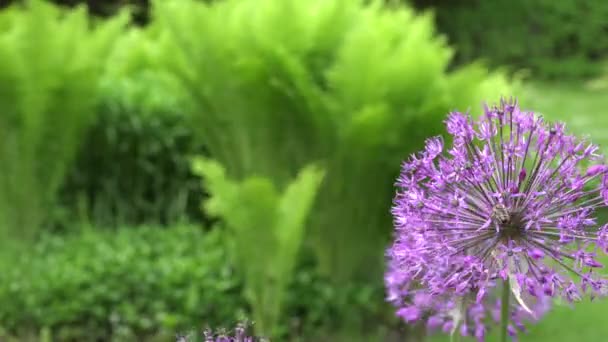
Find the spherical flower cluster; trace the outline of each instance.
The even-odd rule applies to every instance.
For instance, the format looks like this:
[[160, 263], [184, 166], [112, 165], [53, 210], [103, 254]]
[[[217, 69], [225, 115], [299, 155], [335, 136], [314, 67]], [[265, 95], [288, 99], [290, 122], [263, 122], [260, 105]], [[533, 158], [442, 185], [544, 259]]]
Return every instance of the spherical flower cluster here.
[[550, 298], [559, 297], [571, 302], [585, 295], [598, 296], [607, 294], [608, 282], [595, 270], [603, 266], [596, 255], [608, 252], [608, 225], [599, 225], [594, 217], [596, 208], [608, 205], [608, 168], [595, 145], [567, 134], [563, 124], [548, 124], [539, 116], [520, 110], [515, 102], [502, 101], [499, 107], [486, 108], [479, 121], [469, 115], [456, 112], [450, 114], [446, 121], [447, 130], [453, 141], [452, 146], [444, 152], [444, 141], [439, 137], [428, 139], [424, 151], [403, 164], [402, 172], [397, 182], [398, 190], [392, 211], [395, 224], [395, 241], [387, 253], [389, 267], [385, 278], [389, 298], [398, 308], [398, 313], [407, 321], [426, 320], [429, 327], [441, 324], [445, 330], [455, 329], [451, 324], [483, 340], [485, 315], [496, 308], [495, 294], [501, 286], [508, 286], [512, 294], [511, 323], [518, 326], [517, 320], [524, 312], [534, 318], [545, 311]]

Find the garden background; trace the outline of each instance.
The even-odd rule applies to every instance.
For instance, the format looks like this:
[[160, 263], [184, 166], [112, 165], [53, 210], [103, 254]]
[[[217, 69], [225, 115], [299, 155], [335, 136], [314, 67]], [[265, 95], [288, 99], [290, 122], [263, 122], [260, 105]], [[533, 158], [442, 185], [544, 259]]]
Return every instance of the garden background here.
[[[497, 0], [489, 1], [224, 0], [67, 1], [3, 1], [0, 20], [0, 341], [171, 341], [177, 333], [191, 333], [192, 340], [205, 327], [232, 329], [238, 321], [252, 321], [255, 332], [278, 341], [420, 341], [425, 330], [400, 323], [383, 297], [383, 254], [391, 235], [390, 207], [400, 163], [420, 147], [426, 137], [443, 132], [442, 122], [449, 110], [480, 112], [483, 102], [494, 103], [502, 96], [517, 96], [522, 107], [567, 123], [572, 131], [589, 136], [605, 150], [608, 145], [608, 1]], [[522, 337], [523, 341], [602, 341], [607, 332], [608, 301], [578, 303], [576, 310], [560, 305]]]

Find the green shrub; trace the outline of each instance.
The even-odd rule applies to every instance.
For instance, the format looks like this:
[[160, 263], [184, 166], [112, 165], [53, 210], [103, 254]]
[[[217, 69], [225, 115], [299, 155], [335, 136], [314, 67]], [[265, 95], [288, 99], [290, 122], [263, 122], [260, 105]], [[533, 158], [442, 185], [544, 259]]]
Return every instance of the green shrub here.
[[[606, 36], [608, 28], [608, 2], [597, 0], [569, 1], [537, 0], [496, 0], [492, 1], [460, 1], [455, 3], [448, 1], [439, 2], [436, 8], [438, 25], [440, 30], [447, 33], [452, 44], [457, 47], [457, 61], [464, 62], [481, 57], [486, 58], [494, 65], [510, 65], [516, 68], [528, 68], [538, 76], [549, 78], [568, 77], [583, 77], [597, 74], [601, 69], [601, 63], [608, 55], [608, 40]], [[415, 1], [426, 6], [430, 1]]]
[[[0, 275], [0, 340], [7, 340], [9, 335], [19, 340], [39, 340], [40, 335], [47, 336], [57, 341], [171, 340], [173, 334], [202, 329], [207, 326], [232, 328], [239, 319], [252, 320], [251, 309], [244, 297], [242, 277], [235, 270], [236, 260], [225, 246], [228, 241], [224, 231], [216, 229], [206, 232], [194, 226], [177, 226], [167, 229], [151, 226], [138, 227], [124, 227], [115, 231], [95, 230], [79, 233], [47, 235], [22, 258], [0, 259], [0, 264], [4, 270]], [[373, 333], [379, 328], [395, 327], [392, 311], [383, 301], [383, 286], [354, 283], [338, 287], [331, 285], [327, 278], [319, 274], [314, 257], [309, 253], [304, 253], [286, 292], [284, 310], [277, 329], [283, 341], [298, 336], [310, 341], [329, 332], [336, 333], [346, 329], [356, 334]], [[255, 246], [260, 253], [265, 251], [264, 246]]]
[[206, 186], [212, 195], [205, 205], [210, 214], [220, 216], [231, 231], [231, 247], [237, 261], [237, 269], [244, 274], [244, 285], [245, 295], [251, 307], [258, 334], [278, 335], [277, 327], [280, 319], [286, 292], [291, 281], [303, 240], [305, 222], [323, 176], [323, 172], [313, 167], [306, 167], [295, 180], [289, 184], [283, 193], [278, 192], [272, 180], [260, 177], [250, 177], [239, 183], [227, 178], [223, 167], [214, 161], [199, 159], [194, 164], [195, 170], [204, 177]]
[[425, 137], [441, 131], [444, 115], [452, 108], [477, 107], [483, 100], [494, 101], [500, 95], [508, 95], [509, 88], [501, 74], [489, 74], [480, 64], [469, 65], [452, 72], [447, 71], [452, 52], [434, 32], [432, 16], [417, 16], [410, 8], [402, 7], [389, 10], [380, 4], [366, 5], [358, 1], [322, 0], [303, 0], [283, 1], [261, 0], [221, 1], [211, 4], [186, 1], [155, 1], [152, 31], [159, 35], [159, 58], [180, 80], [194, 100], [201, 135], [212, 156], [225, 166], [228, 177], [236, 179], [258, 176], [268, 177], [280, 188], [285, 187], [302, 167], [311, 162], [321, 162], [327, 172], [310, 219], [310, 244], [317, 250], [323, 270], [337, 281], [344, 283], [356, 278], [381, 279], [383, 252], [391, 227], [389, 209], [394, 192], [393, 185], [401, 161], [419, 146]]
[[195, 227], [184, 226], [170, 229], [147, 227], [121, 229], [116, 232], [88, 231], [65, 238], [58, 235], [46, 237], [37, 247], [0, 276], [0, 325], [6, 332], [16, 335], [48, 329], [56, 341], [83, 341], [119, 339], [143, 340], [159, 333], [185, 330], [194, 327], [229, 325], [237, 320], [239, 312], [246, 309], [240, 295], [240, 278], [234, 275], [231, 260], [223, 247], [222, 235], [219, 230], [206, 233]]
[[198, 179], [190, 171], [189, 156], [206, 153], [202, 145], [196, 138], [188, 112], [188, 100], [174, 78], [154, 66], [154, 46], [143, 31], [133, 29], [116, 43], [113, 54], [107, 60], [107, 70], [103, 75], [97, 108], [97, 119], [89, 131], [76, 159], [62, 192], [64, 205], [68, 211], [63, 213], [63, 220], [71, 221], [80, 214], [84, 220], [92, 222], [97, 226], [135, 225], [145, 223], [158, 223], [169, 224], [182, 220], [202, 220], [200, 206], [203, 196]]
[[0, 227], [3, 233], [2, 239], [12, 236], [31, 237], [39, 230], [44, 221], [49, 218], [51, 205], [79, 146], [83, 134], [93, 116], [99, 78], [112, 43], [121, 32], [128, 18], [124, 15], [97, 25], [92, 25], [83, 7], [65, 12], [39, 1], [29, 1], [27, 6], [5, 9], [0, 14], [0, 128], [2, 139], [0, 146]]

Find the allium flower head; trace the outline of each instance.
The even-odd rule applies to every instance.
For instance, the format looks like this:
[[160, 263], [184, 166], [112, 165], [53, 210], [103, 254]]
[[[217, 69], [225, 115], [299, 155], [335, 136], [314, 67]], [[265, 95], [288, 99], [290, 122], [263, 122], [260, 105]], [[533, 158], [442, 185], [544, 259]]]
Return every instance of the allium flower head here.
[[537, 304], [546, 302], [543, 297], [561, 297], [571, 302], [587, 294], [592, 297], [606, 294], [608, 283], [595, 270], [603, 266], [596, 257], [599, 252], [608, 252], [608, 225], [598, 226], [594, 214], [596, 209], [608, 204], [608, 168], [595, 145], [567, 134], [563, 124], [550, 124], [532, 113], [521, 111], [515, 102], [501, 101], [500, 106], [488, 108], [478, 121], [467, 114], [451, 113], [445, 123], [453, 141], [452, 146], [446, 149], [440, 136], [427, 140], [424, 151], [403, 164], [402, 172], [397, 182], [398, 190], [392, 212], [395, 223], [395, 242], [388, 252], [389, 270], [385, 278], [390, 299], [402, 310], [425, 307], [416, 303], [416, 295], [427, 296], [443, 304], [473, 297], [476, 304], [487, 303], [489, 294], [505, 280], [509, 280], [515, 306], [533, 315]]

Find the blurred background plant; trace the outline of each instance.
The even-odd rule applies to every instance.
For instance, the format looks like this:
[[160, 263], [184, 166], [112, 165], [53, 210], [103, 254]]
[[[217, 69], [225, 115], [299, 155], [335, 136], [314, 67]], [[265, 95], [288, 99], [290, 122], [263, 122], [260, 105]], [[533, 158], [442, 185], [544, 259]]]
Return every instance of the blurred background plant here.
[[104, 60], [111, 51], [112, 45], [125, 26], [128, 17], [122, 15], [90, 28], [90, 21], [83, 7], [67, 12], [39, 1], [31, 1], [27, 9], [13, 7], [0, 12], [0, 88], [0, 100], [2, 111], [0, 118], [0, 135], [2, 139], [0, 150], [0, 224], [3, 242], [13, 237], [30, 238], [39, 232], [50, 216], [52, 202], [67, 173], [84, 133], [93, 117], [98, 84], [104, 68]]
[[221, 216], [222, 220], [230, 230], [231, 244], [230, 248], [237, 259], [237, 269], [244, 275], [245, 283], [244, 294], [252, 309], [252, 317], [259, 331], [275, 335], [283, 304], [287, 287], [291, 279], [305, 231], [304, 227], [323, 175], [322, 171], [312, 166], [305, 167], [293, 182], [288, 185], [283, 193], [278, 193], [271, 179], [252, 176], [237, 184], [227, 177], [222, 166], [216, 162], [198, 158], [192, 167], [205, 179], [205, 184], [212, 196], [205, 205], [209, 214]]
[[0, 284], [0, 319], [5, 333], [20, 337], [46, 329], [50, 331], [54, 340], [109, 340], [119, 338], [134, 340], [146, 339], [161, 332], [170, 334], [176, 329], [188, 329], [203, 322], [218, 325], [233, 321], [240, 308], [246, 308], [238, 296], [241, 280], [234, 272], [230, 257], [222, 247], [223, 236], [219, 230], [203, 234], [198, 227], [185, 225], [167, 230], [157, 226], [127, 227], [114, 232], [91, 229], [68, 236], [45, 235], [28, 254], [29, 258], [19, 260], [4, 272]]
[[310, 220], [309, 242], [317, 252], [322, 269], [339, 284], [381, 277], [382, 249], [388, 238], [391, 224], [388, 213], [393, 191], [392, 184], [402, 158], [413, 150], [427, 136], [440, 132], [443, 115], [451, 109], [467, 107], [510, 91], [506, 81], [500, 74], [489, 74], [480, 64], [468, 65], [447, 73], [452, 51], [435, 35], [431, 16], [417, 16], [408, 8], [389, 10], [379, 5], [365, 6], [355, 1], [221, 1], [211, 6], [195, 1], [158, 1], [154, 19], [166, 53], [163, 59], [193, 97], [201, 133], [210, 154], [224, 165], [229, 175], [238, 179], [253, 175], [268, 177], [281, 188], [302, 167], [311, 161], [321, 161], [328, 172]]
[[606, 36], [608, 29], [608, 3], [604, 1], [589, 0], [575, 1], [529, 0], [495, 0], [491, 1], [475, 0], [466, 1], [424, 0], [411, 0], [419, 8], [431, 8], [435, 10], [438, 28], [448, 35], [450, 43], [458, 47], [455, 60], [458, 64], [484, 57], [492, 66], [507, 65], [514, 69], [525, 68], [536, 77], [547, 79], [591, 77], [600, 73], [608, 51], [608, 40]]
[[[442, 132], [446, 112], [479, 108], [481, 101], [495, 102], [500, 95], [518, 95], [524, 107], [537, 109], [550, 118], [566, 121], [578, 134], [588, 134], [600, 144], [607, 144], [606, 48], [607, 39], [604, 1], [500, 1], [216, 0], [114, 1], [16, 1], [0, 10], [0, 228], [4, 235], [0, 266], [0, 340], [74, 340], [166, 341], [179, 332], [232, 326], [242, 319], [254, 320], [255, 335], [272, 335], [282, 341], [377, 341], [418, 340], [421, 330], [400, 324], [383, 298], [383, 252], [391, 230], [389, 211], [400, 162], [421, 146], [425, 137]], [[568, 331], [585, 326], [588, 341], [599, 341], [608, 331], [600, 324], [593, 325], [608, 309], [608, 302], [577, 309], [575, 316], [559, 309], [531, 333], [532, 340], [571, 341]]]
[[148, 223], [159, 224], [169, 224], [179, 221], [204, 220], [199, 207], [204, 194], [197, 178], [191, 173], [189, 157], [207, 153], [201, 139], [196, 136], [188, 109], [189, 101], [173, 76], [154, 68], [155, 43], [144, 30], [132, 29], [125, 33], [116, 43], [112, 54], [108, 57], [106, 70], [101, 81], [94, 122], [83, 142], [61, 194], [63, 205], [56, 218], [57, 223], [65, 227], [76, 218], [100, 226], [110, 227]]

